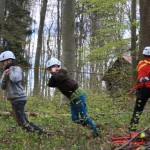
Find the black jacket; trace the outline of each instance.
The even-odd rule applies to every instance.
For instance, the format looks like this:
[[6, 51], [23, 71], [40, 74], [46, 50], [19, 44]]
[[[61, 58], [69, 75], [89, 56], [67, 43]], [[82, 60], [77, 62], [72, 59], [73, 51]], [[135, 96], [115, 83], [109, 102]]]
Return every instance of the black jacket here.
[[66, 96], [66, 97], [70, 98], [71, 94], [77, 89], [78, 89], [78, 83], [74, 80], [72, 80], [72, 79], [68, 77], [67, 72], [68, 71], [64, 69], [60, 69], [59, 72], [53, 73], [51, 73], [52, 75], [50, 79], [49, 78], [48, 86], [51, 87], [57, 87], [60, 91], [60, 92]]

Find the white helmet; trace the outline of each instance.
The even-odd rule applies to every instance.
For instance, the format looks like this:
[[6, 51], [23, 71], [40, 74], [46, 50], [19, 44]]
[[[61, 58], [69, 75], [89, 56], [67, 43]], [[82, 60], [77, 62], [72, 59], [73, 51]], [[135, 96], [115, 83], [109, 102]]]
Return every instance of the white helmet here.
[[9, 59], [15, 59], [15, 55], [10, 51], [4, 51], [6, 52], [2, 52], [0, 55], [0, 61], [3, 61]]
[[150, 56], [150, 46], [146, 47], [145, 47], [142, 54]]
[[58, 59], [53, 57], [54, 58], [50, 58], [52, 59], [48, 60], [46, 64], [46, 68], [48, 68], [54, 65], [56, 65], [60, 66], [61, 64], [61, 63]]

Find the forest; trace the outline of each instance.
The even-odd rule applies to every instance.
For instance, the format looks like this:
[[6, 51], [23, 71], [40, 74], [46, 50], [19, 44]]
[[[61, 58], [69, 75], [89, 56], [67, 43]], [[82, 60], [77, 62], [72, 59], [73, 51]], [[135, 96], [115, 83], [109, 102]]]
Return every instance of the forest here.
[[[112, 140], [113, 136], [121, 136], [129, 134], [128, 128], [132, 115], [136, 101], [136, 97], [135, 93], [129, 94], [136, 84], [137, 74], [137, 66], [139, 62], [144, 59], [142, 53], [145, 47], [150, 46], [150, 0], [70, 0], [0, 0], [0, 53], [8, 50], [13, 52], [16, 57], [16, 64], [23, 69], [24, 79], [23, 83], [27, 97], [27, 102], [25, 110], [29, 120], [35, 122], [50, 133], [50, 137], [43, 136], [40, 140], [36, 134], [27, 132], [17, 125], [13, 118], [11, 105], [7, 99], [4, 91], [0, 89], [0, 119], [1, 123], [0, 128], [0, 149], [5, 150], [62, 150], [146, 150], [150, 149], [150, 137], [148, 143], [135, 145], [133, 141], [114, 144]], [[67, 69], [69, 77], [77, 81], [80, 86], [87, 92], [87, 101], [88, 113], [95, 122], [101, 124], [100, 136], [96, 138], [91, 138], [91, 130], [74, 123], [71, 121], [70, 104], [69, 100], [61, 94], [57, 88], [51, 88], [47, 86], [50, 76], [46, 69], [46, 63], [51, 57], [55, 57], [61, 61], [61, 67]], [[138, 128], [139, 132], [144, 131], [149, 129], [150, 116], [149, 113], [150, 104], [148, 100], [139, 121]], [[0, 69], [0, 78], [3, 73], [3, 69], [1, 64]]]

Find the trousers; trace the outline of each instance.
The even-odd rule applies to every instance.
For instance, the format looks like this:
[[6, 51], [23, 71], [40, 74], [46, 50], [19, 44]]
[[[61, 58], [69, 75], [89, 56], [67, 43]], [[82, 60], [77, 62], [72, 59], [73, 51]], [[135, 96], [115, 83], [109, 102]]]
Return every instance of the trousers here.
[[136, 100], [134, 109], [130, 123], [130, 130], [132, 131], [136, 131], [137, 129], [137, 125], [139, 122], [140, 117], [148, 100], [150, 97], [150, 88], [143, 87], [145, 88], [138, 88], [136, 91]]
[[15, 101], [11, 102], [12, 107], [15, 118], [19, 126], [23, 127], [22, 128], [27, 130], [28, 131], [33, 132], [37, 131], [42, 132], [44, 131], [37, 125], [32, 122], [29, 121], [25, 113], [25, 110], [26, 100], [23, 100], [19, 101]]
[[86, 95], [84, 92], [84, 94], [79, 97], [80, 98], [74, 99], [74, 100], [70, 102], [70, 106], [71, 110], [72, 120], [73, 122], [82, 124], [84, 126], [89, 126], [92, 130], [93, 128], [93, 130], [95, 134], [99, 134], [99, 131], [97, 129], [95, 124], [91, 118], [90, 116], [89, 118], [86, 102]]

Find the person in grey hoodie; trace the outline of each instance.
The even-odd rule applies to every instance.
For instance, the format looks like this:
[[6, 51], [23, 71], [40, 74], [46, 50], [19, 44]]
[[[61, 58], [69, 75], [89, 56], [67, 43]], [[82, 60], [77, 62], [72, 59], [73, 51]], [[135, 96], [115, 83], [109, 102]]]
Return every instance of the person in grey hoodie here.
[[0, 83], [2, 90], [4, 90], [7, 98], [10, 102], [12, 106], [13, 112], [15, 116], [17, 122], [19, 126], [20, 126], [28, 131], [32, 132], [36, 132], [39, 134], [37, 135], [46, 134], [48, 135], [48, 133], [42, 129], [37, 125], [32, 122], [29, 121], [25, 113], [25, 106], [27, 101], [27, 97], [24, 89], [22, 84], [23, 78], [23, 73], [22, 69], [18, 66], [15, 65], [15, 55], [10, 51], [5, 51], [0, 54], [0, 61], [3, 67], [4, 71], [1, 78]]

